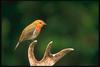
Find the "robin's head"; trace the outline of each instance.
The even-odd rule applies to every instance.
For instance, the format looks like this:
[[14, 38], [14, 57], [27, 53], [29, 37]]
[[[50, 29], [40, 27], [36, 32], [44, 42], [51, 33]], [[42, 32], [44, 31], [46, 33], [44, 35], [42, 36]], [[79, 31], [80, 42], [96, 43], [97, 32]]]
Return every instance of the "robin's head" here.
[[41, 28], [45, 25], [47, 24], [43, 21], [41, 20], [35, 20], [33, 23], [33, 24], [38, 32], [40, 32]]
[[41, 20], [35, 20], [34, 23], [35, 26], [42, 27], [47, 24], [43, 21]]

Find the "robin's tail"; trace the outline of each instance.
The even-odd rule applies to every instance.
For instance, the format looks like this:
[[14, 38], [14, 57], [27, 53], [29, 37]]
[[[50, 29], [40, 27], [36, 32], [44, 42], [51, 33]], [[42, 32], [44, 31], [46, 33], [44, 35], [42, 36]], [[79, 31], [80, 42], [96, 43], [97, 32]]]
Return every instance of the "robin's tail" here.
[[14, 49], [16, 50], [16, 49], [19, 45], [20, 42], [18, 42]]

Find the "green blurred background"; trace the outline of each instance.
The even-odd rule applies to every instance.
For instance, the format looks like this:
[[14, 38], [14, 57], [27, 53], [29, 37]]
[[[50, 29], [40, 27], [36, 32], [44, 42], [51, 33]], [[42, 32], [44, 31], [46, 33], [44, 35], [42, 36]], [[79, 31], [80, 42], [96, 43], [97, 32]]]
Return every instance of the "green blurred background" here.
[[97, 65], [98, 53], [98, 8], [98, 2], [96, 1], [54, 1], [56, 2], [50, 1], [17, 1], [13, 2], [9, 1], [2, 1], [1, 5], [2, 5], [2, 46], [2, 65], [14, 66], [15, 65], [28, 65], [29, 67], [29, 60], [28, 62], [27, 52], [28, 46], [30, 42], [29, 41], [25, 41], [20, 44], [20, 45], [15, 52], [14, 48], [18, 41], [20, 35], [22, 31], [27, 25], [31, 23], [35, 20], [37, 19], [41, 19], [45, 21], [47, 24], [47, 26], [43, 27], [41, 33], [38, 37], [37, 39], [38, 41], [35, 52], [36, 53], [36, 57], [39, 61], [43, 56], [44, 52], [47, 45], [52, 39], [53, 43], [53, 44], [51, 52], [54, 53], [55, 53], [59, 51], [64, 48], [74, 48], [75, 50], [67, 55], [66, 55], [59, 61], [54, 65], [56, 66], [60, 66], [82, 65]]

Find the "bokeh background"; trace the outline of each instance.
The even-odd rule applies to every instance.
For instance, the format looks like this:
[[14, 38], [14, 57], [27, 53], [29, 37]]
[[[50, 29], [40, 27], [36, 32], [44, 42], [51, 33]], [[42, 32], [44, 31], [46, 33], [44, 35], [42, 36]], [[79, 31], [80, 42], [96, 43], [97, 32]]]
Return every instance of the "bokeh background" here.
[[64, 48], [72, 48], [76, 49], [72, 52], [66, 55], [59, 61], [54, 65], [57, 66], [62, 66], [83, 65], [97, 65], [98, 61], [98, 9], [99, 11], [98, 5], [98, 1], [54, 1], [17, 1], [13, 2], [9, 1], [3, 1], [1, 2], [2, 16], [2, 39], [2, 49], [1, 55], [2, 65], [12, 66], [19, 65], [29, 65], [27, 54], [27, 52], [28, 46], [30, 42], [29, 41], [25, 41], [20, 44], [20, 45], [15, 52], [14, 48], [18, 41], [20, 35], [22, 31], [27, 25], [31, 23], [35, 20], [37, 19], [41, 19], [45, 21], [47, 24], [47, 26], [43, 27], [41, 33], [38, 37], [37, 39], [38, 41], [35, 52], [36, 53], [36, 57], [39, 61], [43, 56], [44, 52], [47, 45], [52, 39], [53, 43], [53, 44], [51, 52], [54, 53], [58, 52], [59, 51]]

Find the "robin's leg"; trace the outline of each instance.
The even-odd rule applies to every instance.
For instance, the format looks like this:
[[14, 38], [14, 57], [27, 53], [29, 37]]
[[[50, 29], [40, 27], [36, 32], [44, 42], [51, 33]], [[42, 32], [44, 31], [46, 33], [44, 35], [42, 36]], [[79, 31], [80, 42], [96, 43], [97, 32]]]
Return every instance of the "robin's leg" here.
[[37, 40], [33, 40], [33, 42], [37, 42]]

